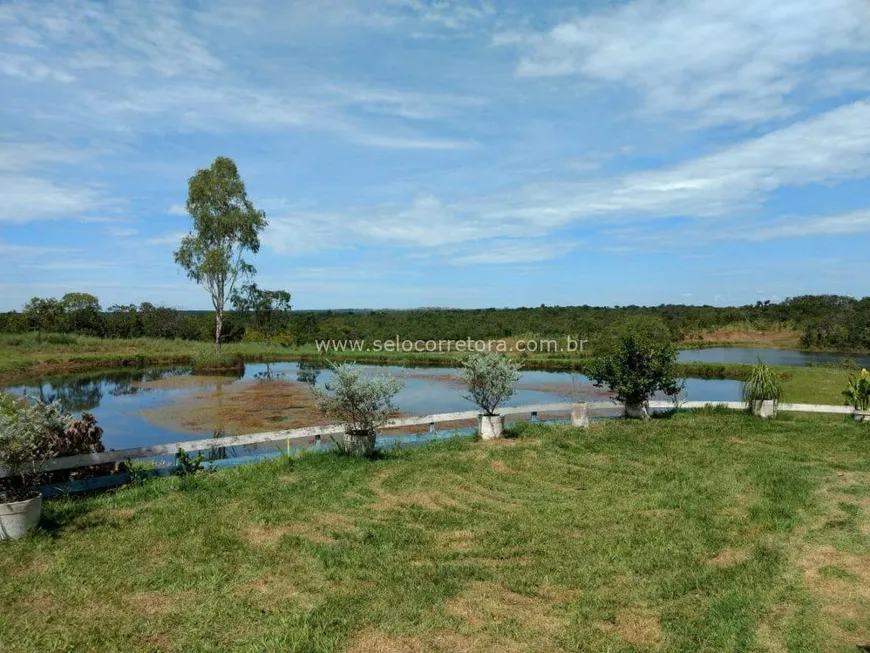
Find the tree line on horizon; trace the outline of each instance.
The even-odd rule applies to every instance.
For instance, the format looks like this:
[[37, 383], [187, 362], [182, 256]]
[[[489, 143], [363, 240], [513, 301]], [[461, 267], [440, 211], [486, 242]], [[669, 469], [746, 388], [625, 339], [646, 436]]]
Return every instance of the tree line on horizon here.
[[[760, 302], [750, 305], [727, 307], [676, 305], [603, 307], [588, 306], [546, 306], [514, 308], [290, 311], [289, 293], [281, 291], [259, 291], [282, 293], [277, 304], [269, 300], [256, 305], [256, 296], [244, 295], [223, 314], [222, 343], [250, 340], [270, 340], [278, 344], [299, 346], [330, 339], [388, 339], [399, 335], [402, 339], [448, 340], [538, 336], [542, 337], [570, 335], [592, 338], [627, 320], [644, 314], [662, 318], [677, 339], [691, 339], [710, 331], [731, 327], [761, 330], [790, 328], [800, 332], [803, 346], [836, 349], [870, 349], [870, 296], [862, 299], [835, 295], [801, 296], [778, 302]], [[108, 338], [135, 338], [142, 337], [204, 341], [214, 341], [215, 318], [212, 312], [174, 309], [149, 303], [111, 306], [104, 310], [96, 296], [86, 293], [69, 293], [60, 298], [33, 298], [18, 311], [0, 313], [0, 333], [52, 333], [77, 334]]]

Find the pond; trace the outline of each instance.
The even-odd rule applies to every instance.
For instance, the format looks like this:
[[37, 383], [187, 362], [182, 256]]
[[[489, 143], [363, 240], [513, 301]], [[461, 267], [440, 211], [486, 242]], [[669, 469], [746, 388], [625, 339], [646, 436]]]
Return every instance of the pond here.
[[761, 348], [735, 347], [719, 347], [703, 349], [682, 350], [678, 357], [681, 362], [726, 363], [753, 364], [760, 358], [769, 365], [788, 366], [827, 365], [840, 363], [845, 359], [849, 359], [864, 367], [870, 367], [870, 355], [864, 354], [835, 353], [823, 352], [804, 352], [796, 350], [785, 350]]
[[[325, 423], [323, 417], [316, 411], [310, 390], [311, 384], [321, 385], [330, 378], [330, 371], [305, 363], [248, 364], [240, 378], [191, 376], [188, 370], [181, 368], [126, 370], [53, 378], [7, 388], [13, 394], [35, 396], [47, 400], [58, 399], [71, 410], [93, 412], [104, 430], [103, 442], [108, 450], [169, 443], [218, 435], [229, 435], [295, 428]], [[405, 378], [405, 385], [395, 399], [399, 409], [406, 415], [452, 412], [473, 409], [474, 405], [462, 397], [463, 390], [457, 382], [455, 369], [433, 368], [367, 367], [372, 374], [393, 374]], [[607, 393], [593, 386], [587, 378], [566, 373], [527, 371], [522, 373], [516, 394], [507, 404], [515, 405], [568, 402], [574, 397], [590, 401], [606, 399]], [[740, 385], [737, 381], [688, 379], [685, 394], [687, 399], [705, 401], [739, 399]]]

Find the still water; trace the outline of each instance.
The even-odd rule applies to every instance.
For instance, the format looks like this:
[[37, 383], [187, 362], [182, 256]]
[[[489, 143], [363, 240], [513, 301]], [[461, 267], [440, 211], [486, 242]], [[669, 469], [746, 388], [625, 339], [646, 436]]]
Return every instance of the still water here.
[[840, 363], [847, 358], [857, 363], [863, 367], [870, 367], [870, 355], [837, 353], [805, 352], [794, 350], [781, 350], [775, 349], [734, 347], [735, 348], [714, 348], [691, 350], [684, 350], [679, 353], [679, 360], [683, 362], [728, 363], [754, 364], [760, 358], [769, 365], [790, 366], [827, 365]]
[[[93, 412], [104, 430], [103, 442], [108, 450], [188, 440], [215, 435], [215, 430], [208, 418], [221, 415], [236, 426], [222, 431], [227, 434], [283, 429], [316, 424], [309, 389], [312, 384], [319, 386], [330, 379], [330, 371], [306, 364], [286, 363], [248, 364], [241, 378], [190, 377], [188, 370], [181, 368], [112, 371], [105, 373], [50, 378], [6, 389], [14, 394], [40, 397], [45, 400], [59, 399], [69, 410]], [[394, 401], [404, 414], [440, 413], [473, 409], [474, 405], [462, 397], [463, 390], [455, 381], [456, 369], [432, 368], [370, 367], [371, 374], [392, 374], [405, 378], [405, 385]], [[515, 394], [507, 405], [566, 402], [576, 398], [583, 400], [601, 400], [606, 396], [583, 376], [555, 372], [525, 371], [522, 375]], [[684, 398], [705, 401], [739, 399], [740, 385], [737, 381], [688, 379]], [[277, 388], [286, 393], [277, 395], [272, 390]], [[270, 422], [278, 414], [281, 422]]]

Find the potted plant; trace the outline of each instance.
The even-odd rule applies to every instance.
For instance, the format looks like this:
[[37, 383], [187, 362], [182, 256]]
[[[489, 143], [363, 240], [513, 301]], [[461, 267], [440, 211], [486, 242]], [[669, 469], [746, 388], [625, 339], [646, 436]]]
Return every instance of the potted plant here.
[[850, 375], [847, 389], [843, 393], [847, 405], [849, 405], [854, 409], [853, 416], [858, 421], [870, 422], [870, 388], [870, 372], [866, 369], [862, 369], [860, 375]]
[[477, 352], [464, 359], [460, 378], [468, 392], [462, 396], [472, 402], [480, 409], [478, 424], [481, 438], [490, 439], [501, 437], [504, 431], [504, 417], [496, 413], [497, 408], [505, 401], [512, 397], [515, 391], [514, 386], [519, 379], [521, 364], [512, 361], [504, 355], [496, 352]]
[[318, 408], [326, 415], [342, 423], [345, 428], [344, 436], [335, 442], [341, 452], [360, 457], [371, 457], [374, 453], [378, 429], [384, 426], [399, 411], [391, 401], [404, 385], [403, 380], [389, 376], [365, 377], [361, 368], [354, 364], [330, 365], [333, 375], [331, 379], [325, 383], [323, 389], [313, 387]]
[[568, 396], [571, 402], [571, 409], [570, 418], [572, 426], [578, 428], [588, 428], [590, 424], [587, 408], [587, 403], [583, 398], [584, 395], [582, 385], [576, 373], [571, 373], [571, 390]]
[[781, 380], [774, 370], [759, 358], [757, 362], [753, 367], [749, 377], [743, 384], [742, 391], [743, 399], [749, 409], [753, 414], [763, 418], [772, 418], [776, 416], [778, 405], [783, 395], [783, 388]]
[[51, 434], [67, 427], [69, 415], [63, 412], [58, 403], [46, 404], [37, 401], [30, 403], [14, 400], [4, 396], [0, 402], [0, 464], [6, 472], [0, 497], [0, 539], [17, 539], [23, 536], [38, 523], [42, 510], [42, 496], [31, 488], [36, 485], [44, 470], [48, 460], [52, 455]]
[[623, 402], [625, 417], [649, 419], [649, 399], [655, 392], [661, 392], [669, 396], [679, 395], [684, 383], [676, 377], [676, 363], [677, 353], [672, 333], [660, 318], [642, 317], [629, 320], [614, 334], [603, 343], [603, 353], [590, 363], [588, 374], [597, 387], [606, 387], [614, 393], [616, 401]]

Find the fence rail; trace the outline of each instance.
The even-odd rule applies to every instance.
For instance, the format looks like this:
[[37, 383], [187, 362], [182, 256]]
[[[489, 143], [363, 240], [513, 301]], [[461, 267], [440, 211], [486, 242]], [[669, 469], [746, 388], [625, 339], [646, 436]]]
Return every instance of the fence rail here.
[[[47, 466], [50, 471], [72, 469], [94, 465], [177, 454], [179, 447], [189, 452], [279, 442], [285, 442], [290, 446], [315, 438], [340, 434], [344, 428], [340, 425], [326, 425], [242, 435], [193, 440], [50, 459]], [[478, 415], [477, 409], [457, 412], [404, 417], [391, 420], [384, 428], [389, 429], [417, 426], [427, 426], [431, 429], [440, 423], [474, 420]], [[527, 414], [533, 416], [540, 414], [570, 414], [572, 403], [552, 403], [500, 408], [500, 414], [507, 416]], [[847, 406], [784, 403], [779, 405], [779, 411], [837, 414], [848, 415], [854, 411]], [[710, 406], [719, 406], [731, 409], [746, 409], [745, 402], [727, 401], [715, 402], [687, 401], [679, 404], [682, 409], [695, 409]], [[611, 401], [586, 402], [587, 412], [619, 411], [622, 405]], [[666, 409], [675, 407], [672, 401], [649, 401], [650, 409]], [[5, 469], [0, 468], [0, 478], [8, 476]]]

